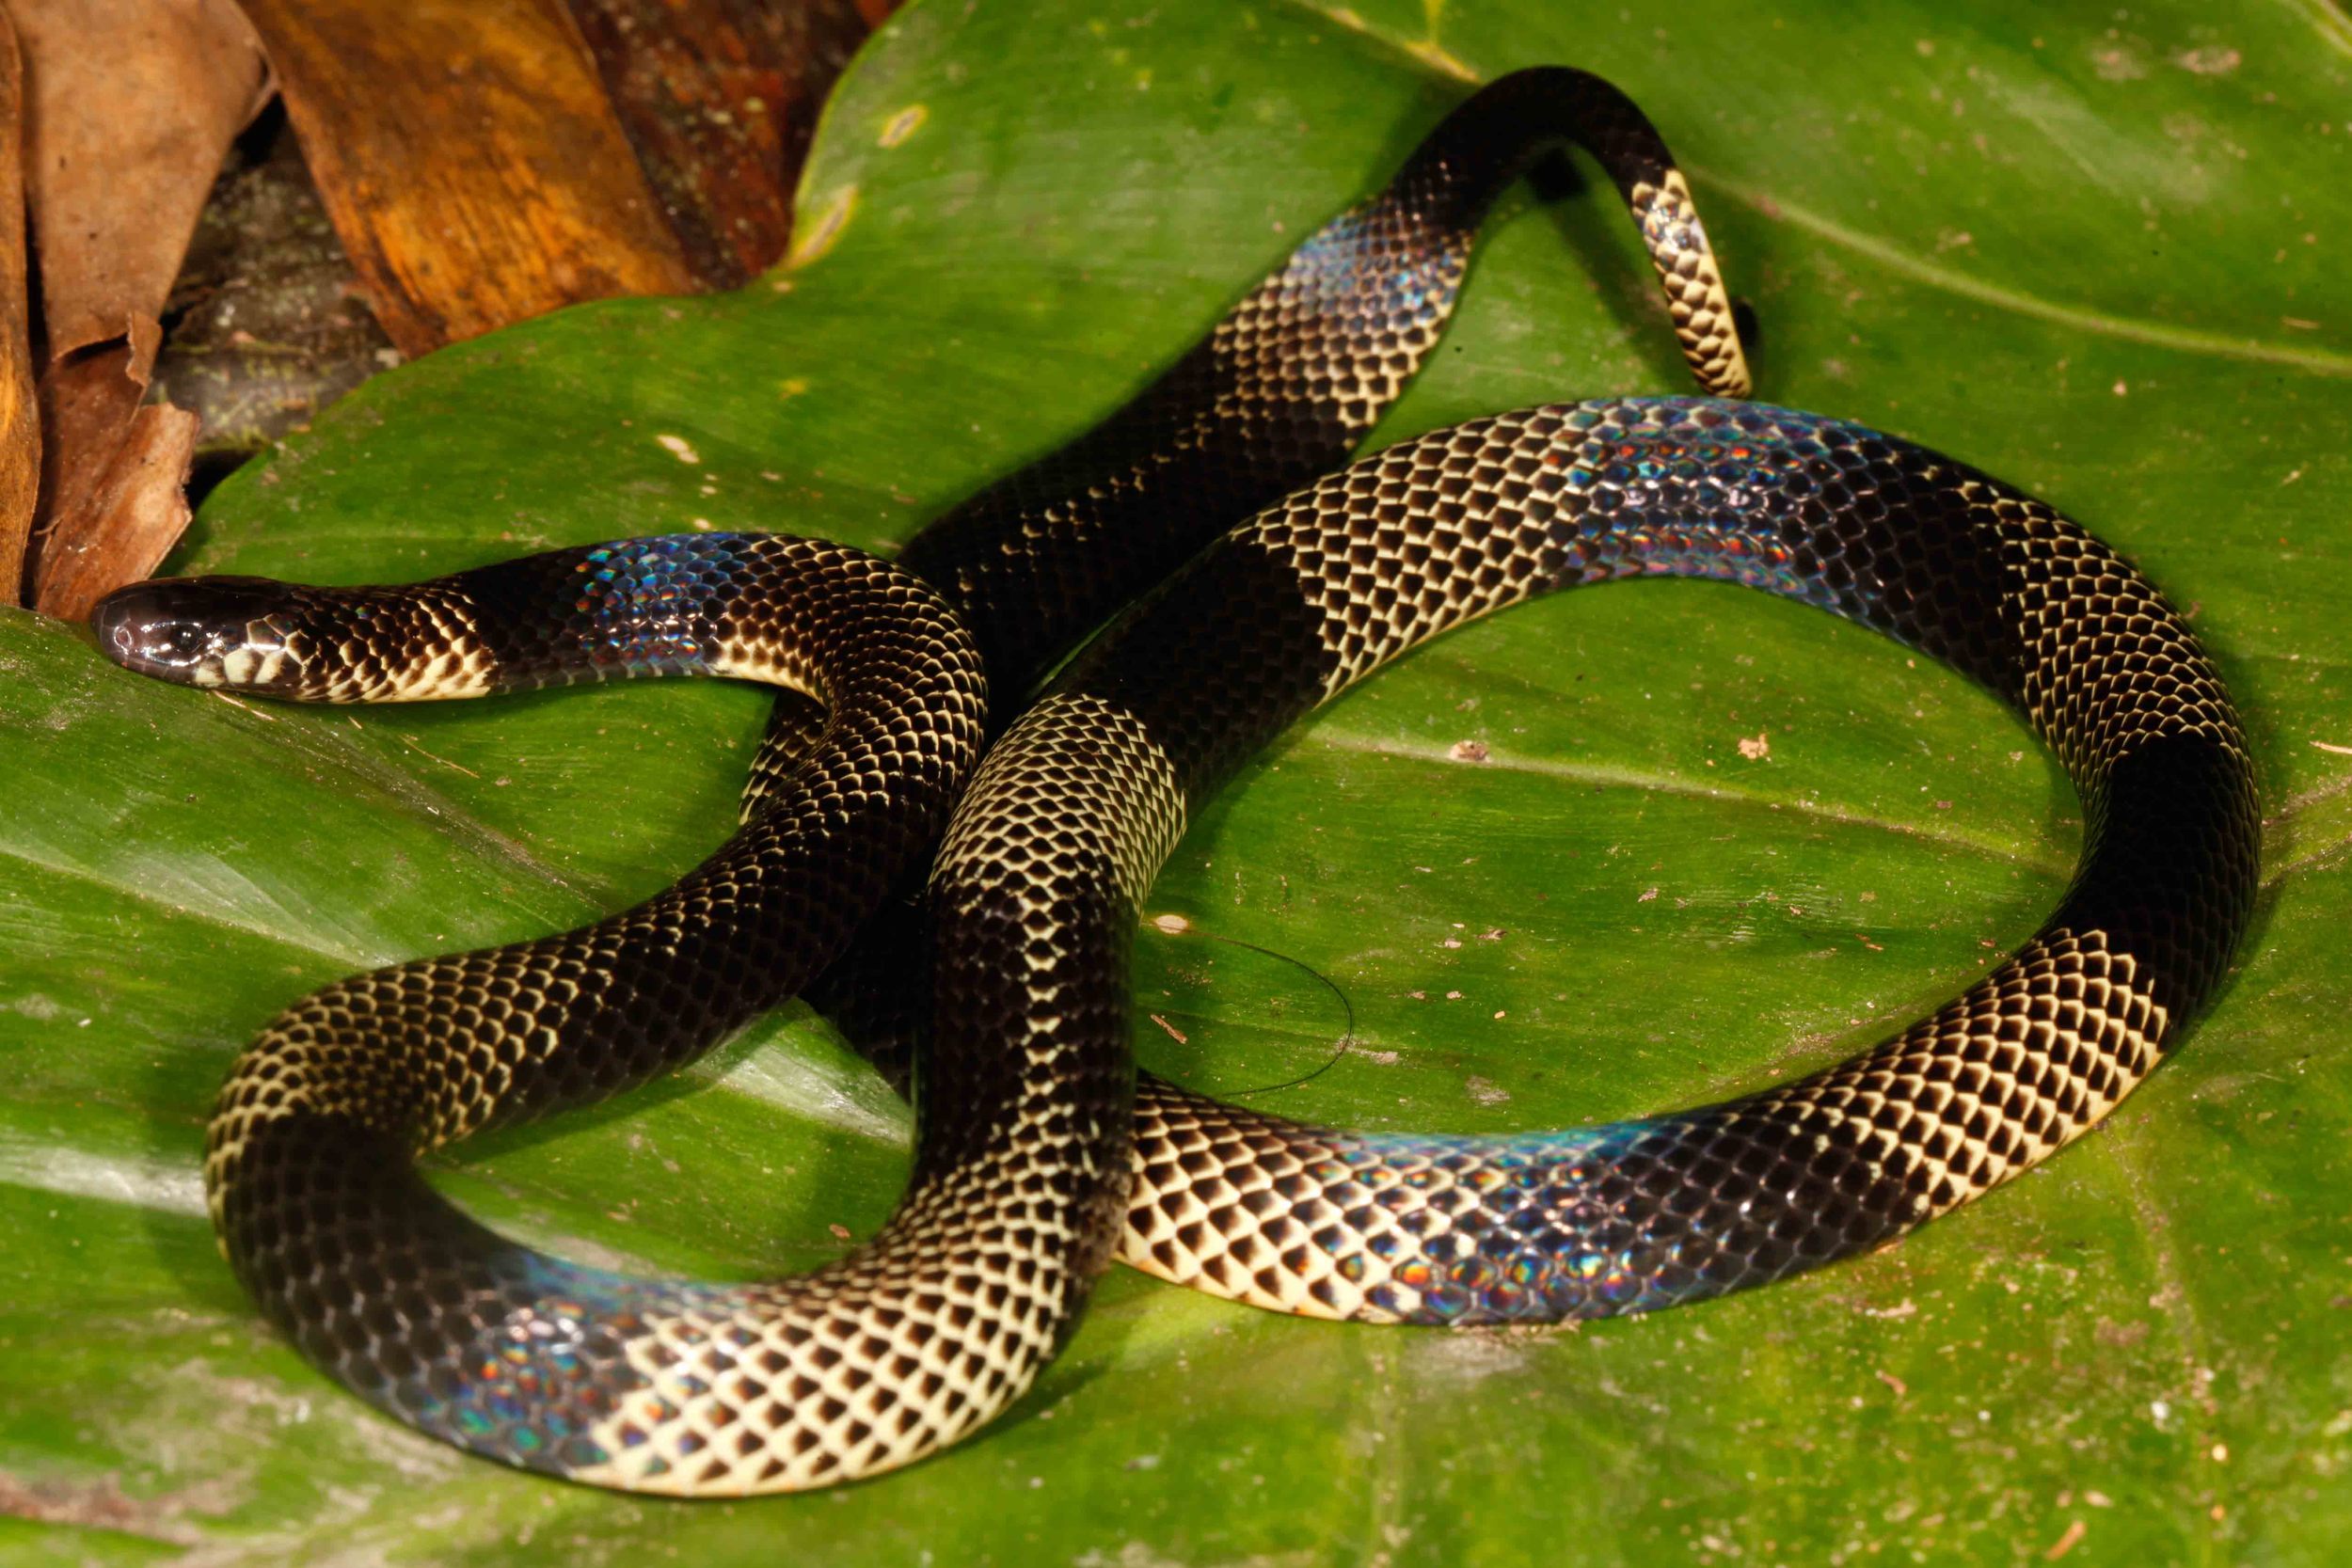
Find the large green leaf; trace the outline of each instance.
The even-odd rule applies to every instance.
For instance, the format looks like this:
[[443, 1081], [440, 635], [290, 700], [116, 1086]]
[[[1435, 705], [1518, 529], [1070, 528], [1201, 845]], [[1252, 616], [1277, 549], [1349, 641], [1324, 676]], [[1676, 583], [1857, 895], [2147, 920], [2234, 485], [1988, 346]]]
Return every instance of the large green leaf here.
[[[2339, 1034], [2345, 1017], [2352, 551], [2352, 27], [2324, 0], [2201, 8], [1697, 3], [1649, 8], [1405, 0], [1112, 9], [942, 0], [898, 17], [843, 83], [802, 193], [803, 263], [735, 297], [582, 309], [438, 355], [380, 380], [206, 508], [187, 565], [343, 580], [415, 576], [567, 541], [705, 526], [771, 526], [878, 545], [1112, 408], [1324, 216], [1375, 184], [1471, 78], [1554, 59], [1623, 82], [1681, 150], [1735, 281], [1762, 318], [1761, 393], [1915, 436], [2042, 492], [2132, 555], [2194, 611], [2257, 730], [2272, 814], [2262, 917], [2229, 991], [2184, 1053], [2084, 1148], [1890, 1251], [1759, 1293], [1579, 1332], [1454, 1334], [1289, 1322], [1114, 1275], [1069, 1354], [1010, 1419], [914, 1471], [830, 1496], [719, 1506], [622, 1499], [470, 1462], [367, 1413], [264, 1333], [213, 1251], [195, 1175], [202, 1119], [229, 1055], [280, 1002], [358, 965], [544, 930], [652, 891], [723, 837], [764, 705], [746, 690], [640, 689], [358, 715], [244, 706], [115, 673], [67, 628], [0, 615], [1, 853], [0, 1556], [9, 1561], [520, 1563], [634, 1560], [1070, 1563], [1992, 1560], [2328, 1563], [2352, 1533], [2352, 1223]], [[1758, 1085], [1851, 1050], [1936, 1000], [2031, 928], [2060, 888], [2080, 832], [2064, 781], [2015, 721], [1956, 678], [1827, 617], [1723, 586], [1649, 582], [1561, 596], [1441, 642], [1308, 725], [1196, 823], [1156, 895], [1136, 962], [1146, 1062], [1228, 1094], [1318, 1074], [1259, 1103], [1373, 1126], [1491, 1130], [1632, 1114]], [[490, 1220], [580, 1257], [734, 1278], [806, 1268], [881, 1222], [905, 1168], [906, 1115], [817, 1022], [792, 1011], [675, 1085], [455, 1154], [444, 1184]], [[1378, 439], [1545, 399], [1682, 385], [1624, 217], [1593, 193], [1498, 223], [1444, 350]]]

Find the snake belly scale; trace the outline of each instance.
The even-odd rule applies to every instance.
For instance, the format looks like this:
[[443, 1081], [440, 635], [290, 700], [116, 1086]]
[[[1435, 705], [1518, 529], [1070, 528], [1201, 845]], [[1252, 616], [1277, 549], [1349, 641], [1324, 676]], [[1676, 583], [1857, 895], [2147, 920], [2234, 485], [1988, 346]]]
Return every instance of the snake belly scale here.
[[[1718, 272], [1681, 177], [1640, 111], [1597, 77], [1550, 67], [1499, 80], [1446, 118], [1383, 193], [1330, 223], [1135, 403], [1060, 452], [986, 490], [912, 539], [897, 569], [839, 547], [746, 534], [621, 542], [396, 589], [331, 591], [213, 578], [125, 590], [95, 618], [109, 651], [153, 674], [319, 700], [407, 700], [612, 675], [725, 673], [786, 688], [729, 847], [647, 905], [560, 938], [377, 971], [296, 1002], [238, 1062], [212, 1129], [207, 1187], [231, 1264], [310, 1359], [400, 1418], [480, 1454], [594, 1483], [695, 1496], [795, 1489], [886, 1471], [957, 1439], [1016, 1400], [1066, 1338], [1112, 1253], [1164, 1276], [1291, 1312], [1454, 1323], [1642, 1310], [1763, 1281], [1875, 1243], [2013, 1175], [2092, 1124], [2143, 1076], [2212, 990], [2249, 914], [2257, 833], [2252, 780], [2235, 716], [2187, 627], [2132, 569], [2041, 503], [1923, 449], [1820, 417], [1698, 398], [1558, 405], [1435, 433], [1331, 474], [1438, 340], [1485, 211], [1531, 159], [1565, 143], [1593, 152], [1635, 214], [1701, 388], [1743, 396], [1749, 379]], [[1203, 795], [1281, 726], [1431, 635], [1537, 593], [1616, 576], [1724, 577], [1823, 606], [1949, 662], [2016, 705], [2057, 750], [2084, 799], [2090, 832], [2075, 886], [2036, 939], [1947, 1008], [1842, 1067], [1732, 1103], [1604, 1128], [1493, 1139], [1346, 1134], [1221, 1105], [1134, 1072], [1125, 968], [1136, 908]], [[675, 1065], [803, 986], [917, 1101], [916, 1163], [907, 1196], [880, 1237], [818, 1275], [755, 1287], [631, 1279], [531, 1253], [464, 1218], [414, 1174], [412, 1156], [479, 1129], [597, 1099]], [[1089, 629], [1148, 593], [1032, 705], [1024, 695]], [[946, 823], [921, 901], [892, 898]], [[911, 935], [929, 942], [930, 986], [903, 975]], [[960, 795], [986, 735], [1011, 726]]]

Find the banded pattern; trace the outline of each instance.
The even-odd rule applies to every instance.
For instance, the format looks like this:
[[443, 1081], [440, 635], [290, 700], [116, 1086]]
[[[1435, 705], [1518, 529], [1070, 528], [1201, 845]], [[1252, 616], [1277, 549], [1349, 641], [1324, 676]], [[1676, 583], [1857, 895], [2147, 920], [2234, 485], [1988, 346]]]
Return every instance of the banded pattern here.
[[[1418, 371], [1450, 319], [1482, 222], [1502, 192], [1540, 160], [1576, 147], [1593, 157], [1628, 204], [1662, 286], [1669, 318], [1693, 379], [1709, 394], [1744, 397], [1752, 383], [1717, 260], [1673, 153], [1638, 106], [1611, 82], [1575, 68], [1544, 65], [1507, 74], [1475, 92], [1434, 129], [1380, 193], [1326, 223], [1140, 395], [1067, 446], [971, 497], [915, 533], [898, 562], [940, 587], [979, 639], [1002, 719], [1054, 663], [1113, 613], [1148, 591], [1225, 530], [1345, 460]], [[893, 970], [914, 936], [897, 915], [811, 995], [902, 1086], [914, 1032]], [[745, 795], [746, 810], [807, 745], [813, 720], [803, 705], [781, 701]]]
[[1724, 397], [1746, 397], [1752, 388], [1730, 300], [1704, 232], [1687, 181], [1679, 169], [1667, 165], [1652, 180], [1637, 180], [1627, 193], [1664, 290], [1670, 316], [1680, 348], [1703, 389]]
[[[2237, 717], [2187, 626], [2137, 572], [2042, 502], [1912, 444], [1816, 415], [1705, 400], [1632, 400], [1541, 408], [1440, 432], [1384, 451], [1291, 497], [1221, 542], [1136, 616], [1102, 640], [1005, 736], [956, 816], [959, 826], [999, 811], [997, 780], [1051, 776], [1072, 790], [1123, 789], [1138, 744], [1173, 768], [1182, 805], [1199, 802], [1237, 762], [1317, 704], [1432, 635], [1550, 589], [1644, 574], [1743, 581], [1874, 626], [1972, 676], [2020, 709], [2060, 757], [2085, 802], [2090, 840], [2074, 885], [2042, 930], [1995, 971], [1933, 1016], [1833, 1069], [1725, 1104], [1605, 1127], [1502, 1138], [1365, 1135], [1303, 1126], [1144, 1080], [1122, 1259], [1161, 1276], [1279, 1309], [1322, 1316], [1460, 1323], [1552, 1320], [1649, 1309], [1753, 1285], [1867, 1248], [2012, 1178], [2093, 1125], [2151, 1070], [2182, 1023], [2209, 998], [2251, 912], [2259, 831], [2254, 780]], [[1053, 854], [1156, 866], [1170, 842], [1165, 802], [1147, 818], [1060, 820], [996, 851], [1009, 869]], [[1096, 759], [1090, 737], [1112, 731], [1143, 738]]]
[[1660, 277], [1677, 338], [1700, 388], [1718, 396], [1745, 396], [1751, 385], [1716, 260], [1666, 144], [1630, 99], [1602, 78], [1566, 67], [1539, 67], [1506, 75], [1474, 94], [1434, 129], [1380, 194], [1326, 224], [1216, 325], [1210, 335], [1132, 403], [1069, 446], [977, 494], [915, 534], [898, 561], [936, 585], [964, 615], [979, 641], [1001, 705], [1013, 703], [1066, 650], [1230, 527], [1343, 461], [1423, 362], [1451, 315], [1481, 223], [1501, 194], [1543, 156], [1575, 146], [1592, 154], [1627, 201]]
[[[2234, 716], [2188, 631], [2137, 575], [2042, 505], [1930, 452], [1829, 420], [1693, 399], [1543, 408], [1425, 437], [1277, 499], [1341, 457], [1413, 372], [1450, 312], [1481, 214], [1532, 157], [1565, 140], [1592, 150], [1634, 208], [1701, 384], [1746, 389], [1728, 303], [1680, 177], [1638, 110], [1595, 77], [1547, 68], [1495, 83], [1442, 123], [1379, 198], [1332, 222], [1140, 399], [1067, 451], [975, 498], [909, 545], [910, 578], [848, 550], [740, 534], [621, 543], [395, 590], [298, 590], [244, 580], [136, 588], [101, 607], [100, 634], [122, 661], [170, 678], [323, 700], [409, 700], [609, 675], [725, 673], [775, 681], [813, 701], [782, 700], [730, 845], [647, 905], [562, 937], [364, 974], [294, 1004], [237, 1064], [211, 1131], [207, 1190], [239, 1276], [315, 1362], [403, 1419], [479, 1453], [596, 1483], [702, 1496], [787, 1489], [882, 1471], [956, 1439], [1016, 1399], [1068, 1334], [1113, 1245], [1153, 1271], [1295, 1311], [1461, 1323], [1627, 1310], [1737, 1288], [1865, 1246], [2014, 1174], [2106, 1114], [2211, 991], [2251, 898], [2254, 795]], [[1282, 724], [1428, 635], [1546, 589], [1640, 572], [1729, 577], [1823, 605], [1940, 656], [2022, 706], [2067, 761], [2092, 825], [2083, 874], [2036, 942], [1938, 1016], [1837, 1069], [1726, 1105], [1619, 1126], [1508, 1139], [1366, 1137], [1279, 1122], [1136, 1081], [1127, 1048], [1126, 955], [1137, 903], [1197, 800]], [[815, 1276], [751, 1287], [628, 1279], [532, 1254], [467, 1221], [417, 1180], [410, 1156], [483, 1127], [591, 1101], [686, 1059], [817, 974], [879, 904], [891, 910], [823, 979], [834, 999], [888, 994], [860, 1043], [906, 1081], [909, 911], [884, 896], [933, 836], [981, 739], [1058, 655], [1234, 520], [1276, 502], [1132, 613], [1012, 728], [955, 815], [927, 892], [934, 961], [914, 1183], [882, 1236]]]
[[219, 577], [139, 583], [110, 595], [92, 624], [108, 656], [137, 672], [200, 688], [229, 687], [294, 701], [348, 704], [451, 700], [587, 681], [702, 674], [765, 682], [818, 701], [824, 667], [789, 617], [812, 598], [806, 583], [852, 600], [869, 591], [882, 607], [913, 602], [920, 594], [855, 551], [773, 535], [713, 532], [636, 539], [542, 553], [430, 581], [391, 587], [320, 588], [257, 578]]
[[[1483, 217], [1519, 174], [1571, 147], [1592, 155], [1629, 206], [1664, 290], [1668, 314], [1694, 380], [1713, 394], [1744, 396], [1750, 378], [1717, 261], [1668, 147], [1638, 107], [1613, 84], [1575, 68], [1544, 66], [1510, 73], [1481, 88], [1440, 121], [1379, 194], [1325, 224], [1154, 384], [1079, 439], [974, 496], [917, 532], [898, 562], [934, 583], [964, 616], [983, 648], [1001, 725], [1053, 663], [1107, 617], [1152, 589], [1224, 531], [1344, 461], [1432, 350], [1452, 310]], [[903, 983], [906, 965], [928, 941], [919, 901], [910, 895], [887, 903], [843, 959], [812, 984], [806, 997], [903, 1093], [928, 1019], [921, 991]], [[816, 719], [804, 704], [780, 700], [743, 800], [746, 813], [812, 741]]]
[[987, 1161], [932, 1163], [881, 1236], [841, 1263], [808, 1277], [750, 1287], [633, 1280], [537, 1255], [469, 1221], [418, 1179], [414, 1156], [476, 1132], [600, 1099], [678, 1065], [795, 990], [843, 949], [860, 921], [934, 841], [980, 750], [987, 696], [976, 647], [936, 594], [902, 571], [850, 548], [776, 536], [709, 533], [564, 550], [404, 588], [326, 589], [204, 578], [137, 585], [108, 598], [93, 617], [103, 646], [133, 667], [201, 687], [237, 680], [276, 694], [335, 702], [453, 696], [601, 678], [711, 673], [775, 682], [824, 704], [823, 732], [723, 847], [670, 889], [634, 909], [560, 937], [380, 969], [304, 997], [271, 1022], [233, 1067], [208, 1134], [206, 1187], [225, 1252], [245, 1285], [310, 1359], [363, 1396], [429, 1433], [507, 1462], [635, 1490], [707, 1493], [801, 1487], [905, 1463], [992, 1415], [1054, 1342], [1062, 1313], [1007, 1307], [1008, 1287], [1031, 1288], [1039, 1222], [1019, 1178], [1037, 1163], [1020, 1127]]
[[[595, 1099], [691, 1056], [831, 960], [930, 832], [977, 733], [977, 676], [952, 648], [927, 673], [862, 661], [906, 610], [940, 608], [850, 551], [710, 534], [563, 552], [401, 589], [314, 590], [247, 580], [147, 586], [110, 600], [98, 624], [117, 657], [164, 677], [315, 701], [414, 701], [602, 676], [709, 673], [776, 681], [787, 689], [743, 800], [743, 830], [720, 855], [649, 905], [565, 937], [361, 975], [295, 1004], [238, 1064], [212, 1128], [208, 1182], [224, 1242], [243, 1279], [315, 1361], [404, 1419], [478, 1452], [608, 1485], [705, 1494], [788, 1489], [879, 1471], [950, 1440], [1015, 1398], [1068, 1330], [1107, 1254], [1127, 1178], [1133, 1069], [1101, 1026], [1121, 1007], [1127, 930], [1101, 914], [1141, 894], [1144, 862], [1050, 855], [1030, 863], [1044, 891], [1006, 901], [1013, 840], [1066, 813], [1175, 832], [1182, 816], [1167, 761], [1097, 722], [1091, 751], [1127, 769], [1107, 792], [1053, 774], [1023, 778], [939, 860], [930, 899], [961, 934], [939, 953], [935, 1040], [920, 1100], [916, 1180], [889, 1229], [849, 1260], [810, 1279], [743, 1289], [626, 1279], [530, 1254], [465, 1221], [415, 1180], [406, 1157], [485, 1126]], [[997, 686], [1018, 694], [1059, 651], [1220, 531], [1343, 456], [1432, 347], [1453, 305], [1481, 214], [1531, 160], [1564, 142], [1591, 150], [1634, 208], [1694, 369], [1717, 390], [1744, 390], [1745, 375], [1712, 259], [1662, 142], [1621, 92], [1585, 72], [1543, 68], [1497, 82], [1446, 119], [1382, 194], [1320, 230], [1140, 400], [1067, 451], [971, 500], [913, 543], [905, 562], [965, 612]], [[903, 926], [871, 924], [858, 973], [905, 1012]], [[898, 607], [848, 637], [849, 604], [876, 587]]]

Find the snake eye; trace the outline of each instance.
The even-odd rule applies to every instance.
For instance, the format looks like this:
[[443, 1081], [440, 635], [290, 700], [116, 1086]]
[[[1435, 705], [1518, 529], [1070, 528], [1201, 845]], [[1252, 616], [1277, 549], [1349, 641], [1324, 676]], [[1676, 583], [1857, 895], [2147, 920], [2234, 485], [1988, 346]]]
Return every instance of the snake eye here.
[[180, 623], [169, 629], [164, 641], [171, 653], [192, 657], [205, 645], [206, 634], [193, 623]]

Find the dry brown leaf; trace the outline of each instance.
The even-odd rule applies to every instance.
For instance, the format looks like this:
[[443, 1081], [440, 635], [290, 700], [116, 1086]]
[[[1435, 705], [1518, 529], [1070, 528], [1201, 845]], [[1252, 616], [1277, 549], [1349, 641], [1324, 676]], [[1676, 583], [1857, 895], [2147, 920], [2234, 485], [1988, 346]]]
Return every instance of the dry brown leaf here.
[[66, 544], [53, 538], [40, 556], [36, 602], [40, 611], [70, 621], [84, 621], [100, 599], [116, 588], [151, 576], [185, 530], [192, 515], [184, 488], [199, 424], [196, 416], [162, 404], [138, 408], [117, 452], [94, 487], [87, 521]]
[[5, 11], [0, 9], [0, 608], [22, 603], [25, 559], [38, 499], [41, 442], [31, 363], [22, 168], [23, 72], [15, 33]]
[[331, 218], [393, 343], [410, 356], [574, 302], [616, 294], [690, 292], [695, 280], [627, 142], [570, 16], [553, 0], [247, 0]]
[[47, 368], [39, 389], [44, 426], [33, 603], [43, 612], [79, 618], [106, 590], [151, 573], [184, 527], [189, 511], [180, 489], [196, 421], [170, 407], [138, 407], [161, 335], [159, 316], [227, 147], [269, 96], [268, 71], [252, 31], [230, 0], [6, 0], [24, 48], [25, 157], [32, 231], [40, 269]]
[[47, 479], [53, 526], [44, 536], [37, 562], [35, 605], [41, 612], [78, 622], [112, 588], [151, 576], [187, 525], [190, 511], [183, 489], [199, 423], [194, 416], [164, 404], [139, 406], [144, 386], [133, 376], [134, 352], [127, 344], [113, 344], [52, 366], [41, 387], [52, 453], [68, 454], [52, 460]]
[[133, 374], [143, 382], [160, 334], [155, 325], [227, 147], [269, 96], [267, 71], [252, 29], [230, 0], [6, 0], [23, 42], [28, 92], [27, 155], [34, 232], [40, 262], [47, 354], [55, 361], [90, 345], [127, 337], [133, 341]]

